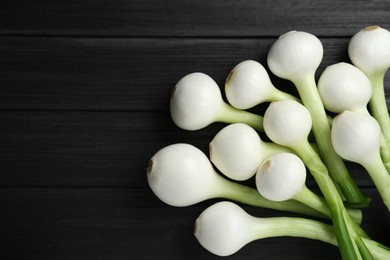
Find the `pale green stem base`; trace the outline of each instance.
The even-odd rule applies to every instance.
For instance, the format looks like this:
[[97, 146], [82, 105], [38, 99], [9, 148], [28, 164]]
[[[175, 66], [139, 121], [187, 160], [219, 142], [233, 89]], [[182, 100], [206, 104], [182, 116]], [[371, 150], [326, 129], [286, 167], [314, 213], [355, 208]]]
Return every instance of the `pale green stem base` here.
[[338, 193], [336, 188], [329, 176], [327, 168], [324, 164], [319, 156], [313, 149], [307, 141], [303, 141], [293, 147], [291, 147], [298, 155], [303, 161], [316, 181], [328, 204], [333, 204], [337, 207], [344, 207], [342, 200]]
[[[318, 195], [314, 193], [305, 186], [304, 187], [294, 198], [296, 200], [312, 208], [317, 210], [323, 214], [329, 217], [331, 217], [331, 213], [328, 206], [323, 198]], [[361, 210], [357, 209], [347, 209], [348, 212], [351, 217], [352, 220], [358, 224], [360, 224], [362, 220], [362, 214]]]
[[366, 169], [374, 183], [377, 189], [381, 196], [384, 203], [387, 207], [390, 212], [390, 176], [387, 171], [379, 155], [377, 155], [367, 162], [362, 163], [363, 167]]
[[276, 210], [285, 211], [303, 214], [311, 216], [319, 217], [324, 218], [328, 218], [328, 217], [313, 209], [299, 202], [292, 200], [285, 201], [281, 202], [277, 202], [271, 201], [261, 196], [257, 189], [252, 188], [239, 183], [237, 183], [221, 177], [222, 184], [219, 186], [224, 188], [217, 192], [214, 197], [217, 198], [223, 198], [242, 203], [248, 205], [259, 207], [267, 208]]
[[370, 251], [375, 260], [386, 260], [390, 259], [390, 253], [389, 248], [373, 240], [364, 238], [362, 239]]
[[[287, 217], [263, 218], [258, 218], [252, 217], [254, 228], [253, 240], [275, 237], [285, 236], [292, 237], [297, 237], [317, 240], [336, 246], [338, 246], [337, 240], [332, 226], [318, 221], [308, 219]], [[362, 240], [372, 255], [377, 260], [386, 260], [390, 259], [390, 252], [386, 247], [379, 243], [370, 239], [364, 238]]]
[[272, 142], [263, 142], [264, 148], [264, 158], [267, 158], [272, 155], [280, 153], [293, 153], [293, 152], [290, 148], [283, 146], [277, 144]]
[[254, 218], [254, 239], [259, 239], [284, 236], [297, 237], [307, 238], [321, 241], [337, 246], [337, 240], [334, 234], [332, 226], [323, 223], [318, 221], [307, 219], [302, 218], [282, 217], [273, 217], [271, 218]]
[[321, 157], [328, 169], [331, 177], [339, 186], [348, 202], [353, 203], [361, 203], [366, 200], [355, 182], [351, 177], [341, 157], [335, 152], [331, 143], [331, 132], [329, 122], [313, 76], [313, 75], [306, 78], [294, 81], [294, 83], [305, 106], [310, 112], [312, 119], [312, 130], [316, 139]]
[[354, 223], [351, 219], [333, 182], [328, 174], [328, 170], [321, 160], [321, 159], [306, 140], [291, 147], [301, 158], [309, 170], [316, 181], [330, 209], [335, 233], [337, 237], [340, 249], [343, 259], [358, 259], [360, 254], [356, 240], [360, 238], [354, 227]]
[[386, 139], [384, 135], [382, 133], [380, 143], [380, 152], [383, 163], [389, 175], [390, 173], [390, 146]]
[[370, 76], [370, 79], [372, 87], [372, 95], [371, 99], [369, 103], [370, 109], [373, 116], [378, 122], [385, 137], [388, 143], [390, 143], [390, 119], [385, 96], [384, 84], [384, 80], [385, 72], [381, 72]]
[[[390, 174], [390, 145], [385, 136], [382, 132], [381, 134], [380, 143], [380, 154], [384, 165], [388, 173]], [[360, 112], [366, 114], [370, 116], [372, 116], [371, 115], [367, 109], [364, 110]]]
[[271, 92], [268, 101], [271, 102], [283, 100], [288, 99], [296, 101], [300, 103], [302, 103], [302, 101], [296, 97], [288, 93], [281, 91], [278, 89], [274, 87]]
[[216, 120], [220, 122], [229, 123], [229, 124], [234, 123], [242, 123], [246, 124], [259, 131], [263, 131], [263, 117], [247, 111], [237, 109], [225, 103], [224, 102], [223, 108], [222, 108], [219, 116]]

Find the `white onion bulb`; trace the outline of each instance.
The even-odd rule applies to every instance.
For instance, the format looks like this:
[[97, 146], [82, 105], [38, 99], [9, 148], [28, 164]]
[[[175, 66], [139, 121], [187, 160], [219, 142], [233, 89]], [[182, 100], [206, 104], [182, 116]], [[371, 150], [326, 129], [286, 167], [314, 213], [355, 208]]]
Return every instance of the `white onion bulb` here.
[[218, 132], [209, 144], [210, 152], [210, 159], [217, 168], [226, 176], [232, 179], [242, 181], [250, 178], [255, 175], [257, 169], [263, 160], [270, 155], [281, 150], [285, 151], [287, 149], [271, 143], [263, 142], [257, 132], [252, 128], [245, 124], [239, 123], [226, 126]]
[[383, 73], [389, 69], [390, 65], [390, 32], [387, 30], [378, 26], [370, 26], [361, 30], [354, 35], [351, 39], [349, 43], [348, 50], [349, 56], [353, 64], [364, 72], [368, 76]]
[[323, 47], [319, 39], [315, 36], [307, 32], [297, 31], [290, 31], [280, 36], [271, 47], [268, 54], [267, 61], [270, 70], [277, 76], [294, 82], [298, 80], [302, 80], [308, 77], [314, 76], [315, 72], [322, 60], [323, 56]]
[[357, 111], [367, 113], [367, 106], [372, 94], [372, 90], [370, 81], [364, 73], [354, 66], [345, 62], [341, 62], [327, 67], [319, 78], [318, 85], [318, 90], [324, 105], [324, 106], [328, 111], [336, 113], [341, 113], [346, 110], [353, 111]]
[[195, 223], [194, 235], [203, 247], [214, 254], [221, 256], [227, 256], [235, 253], [245, 245], [254, 239], [254, 231], [251, 219], [253, 218], [236, 204], [230, 202], [224, 201], [215, 204], [209, 207], [200, 214]]
[[216, 121], [221, 111], [224, 104], [219, 87], [215, 81], [209, 76], [203, 73], [197, 72], [186, 75], [178, 81], [173, 90], [170, 102], [170, 108], [171, 116], [175, 124], [181, 128], [187, 130], [196, 130], [201, 129]]
[[252, 60], [245, 60], [236, 65], [229, 74], [225, 83], [225, 93], [229, 103], [233, 106], [240, 109], [248, 109], [264, 102], [279, 100], [289, 98], [296, 99], [293, 96], [283, 92], [274, 87], [266, 70], [259, 62]]
[[370, 161], [375, 156], [379, 155], [381, 132], [379, 125], [375, 119], [369, 115], [350, 111], [345, 111], [334, 118], [331, 134], [332, 140], [332, 144], [336, 152], [344, 159], [364, 164], [365, 163]]
[[182, 143], [170, 145], [161, 149], [150, 159], [147, 171], [147, 180], [152, 190], [159, 199], [168, 204], [174, 206], [189, 206], [204, 200], [216, 197], [219, 195], [224, 184], [224, 180], [213, 168], [206, 155], [199, 149], [191, 145]]
[[272, 102], [265, 112], [263, 124], [265, 132], [270, 139], [275, 143], [289, 147], [295, 146], [305, 140], [306, 140], [311, 130], [312, 123], [310, 114], [306, 108], [298, 102], [291, 100], [281, 100], [283, 101]]
[[294, 154], [290, 153], [279, 153], [270, 156], [264, 161], [262, 163], [258, 169], [256, 176], [256, 186], [262, 196], [273, 201], [285, 201], [293, 198], [304, 189], [306, 178], [306, 169], [304, 164], [300, 158]]

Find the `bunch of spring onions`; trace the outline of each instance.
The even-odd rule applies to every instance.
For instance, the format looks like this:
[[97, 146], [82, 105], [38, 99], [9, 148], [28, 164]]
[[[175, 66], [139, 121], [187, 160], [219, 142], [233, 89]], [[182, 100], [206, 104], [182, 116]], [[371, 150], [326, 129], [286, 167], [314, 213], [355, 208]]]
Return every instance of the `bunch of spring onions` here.
[[[320, 40], [308, 32], [292, 31], [281, 35], [270, 48], [267, 59], [267, 64], [271, 72], [281, 78], [291, 81], [298, 91], [299, 97], [281, 91], [273, 85], [266, 70], [259, 62], [252, 60], [243, 61], [236, 65], [227, 76], [224, 88], [227, 101], [223, 100], [220, 87], [210, 76], [199, 72], [188, 74], [178, 81], [172, 92], [170, 103], [171, 117], [177, 126], [186, 130], [199, 130], [214, 122], [228, 123], [210, 140], [209, 156], [190, 144], [178, 143], [162, 148], [150, 159], [147, 171], [147, 179], [150, 187], [157, 197], [167, 204], [179, 207], [192, 205], [208, 199], [219, 198], [224, 200], [205, 209], [196, 220], [194, 233], [200, 244], [209, 251], [220, 256], [227, 256], [235, 253], [248, 243], [258, 239], [279, 236], [293, 236], [315, 239], [338, 246], [343, 259], [390, 259], [390, 249], [371, 238], [360, 226], [362, 219], [362, 209], [371, 201], [361, 191], [347, 170], [345, 160], [361, 164], [370, 176], [378, 191], [385, 206], [390, 210], [390, 120], [385, 95], [384, 76], [390, 65], [390, 32], [378, 26], [370, 26], [356, 33], [349, 42], [348, 51], [352, 64], [341, 62], [327, 67], [316, 83], [315, 74], [323, 58], [323, 48]], [[277, 210], [301, 213], [302, 217], [285, 217], [261, 218], [249, 215], [233, 202]], [[312, 175], [321, 192], [320, 196], [312, 191], [305, 184], [307, 171]], [[265, 102], [270, 104], [263, 115], [258, 115], [245, 110]], [[252, 178], [256, 181], [253, 188], [240, 182]], [[312, 218], [328, 219], [332, 225]], [[260, 131], [270, 140], [261, 140]]]

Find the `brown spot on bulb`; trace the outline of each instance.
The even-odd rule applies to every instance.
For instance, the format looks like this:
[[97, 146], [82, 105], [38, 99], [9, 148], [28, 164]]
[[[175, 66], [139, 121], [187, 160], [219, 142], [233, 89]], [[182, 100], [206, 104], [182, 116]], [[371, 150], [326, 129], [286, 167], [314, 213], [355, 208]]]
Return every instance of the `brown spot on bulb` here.
[[174, 95], [176, 90], [176, 86], [175, 86], [172, 91], [171, 94], [170, 99], [172, 99]]
[[147, 174], [149, 174], [152, 170], [153, 166], [154, 162], [153, 164], [153, 159], [150, 159], [148, 163], [147, 170]]
[[197, 237], [199, 229], [199, 219], [196, 219], [194, 227], [194, 233], [195, 237]]
[[265, 161], [261, 166], [261, 171], [266, 173], [270, 167], [272, 163], [273, 162], [269, 159]]
[[225, 85], [229, 84], [230, 81], [233, 75], [233, 70], [231, 70], [226, 79], [225, 84]]
[[364, 29], [364, 31], [371, 31], [381, 28], [379, 26], [375, 25], [371, 26], [369, 26]]
[[212, 162], [212, 154], [213, 148], [212, 147], [212, 143], [209, 143], [209, 157]]

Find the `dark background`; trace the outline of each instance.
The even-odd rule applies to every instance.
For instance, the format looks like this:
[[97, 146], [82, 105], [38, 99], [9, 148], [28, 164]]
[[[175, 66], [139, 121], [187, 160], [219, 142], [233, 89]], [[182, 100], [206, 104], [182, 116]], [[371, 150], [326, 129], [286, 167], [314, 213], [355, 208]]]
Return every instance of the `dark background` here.
[[[390, 1], [280, 1], [192, 1], [122, 0], [58, 1], [34, 1], [2, 0], [0, 7], [0, 259], [220, 259], [200, 247], [193, 234], [193, 224], [197, 216], [214, 201], [207, 201], [188, 208], [175, 208], [166, 205], [157, 199], [147, 185], [145, 172], [148, 160], [157, 150], [171, 143], [182, 142], [191, 143], [206, 152], [210, 140], [225, 125], [217, 123], [197, 132], [189, 132], [179, 129], [172, 123], [169, 113], [169, 98], [172, 87], [180, 78], [189, 73], [199, 71], [209, 74], [222, 87], [228, 72], [239, 62], [246, 59], [254, 59], [265, 65], [267, 52], [279, 35], [290, 30], [302, 30], [318, 35], [324, 46], [324, 59], [318, 71], [317, 78], [327, 65], [342, 61], [348, 61], [347, 48], [350, 37], [365, 26], [376, 24], [390, 30]], [[338, 248], [320, 242], [294, 238], [273, 238], [251, 243], [229, 259], [339, 259]], [[373, 198], [372, 204], [364, 212], [363, 228], [375, 239], [390, 246], [389, 216], [369, 178], [361, 167], [348, 162], [351, 173], [365, 194]], [[289, 214], [244, 206], [248, 212], [257, 216], [279, 216]], [[281, 89], [294, 93], [291, 83], [272, 77], [272, 82]], [[387, 99], [389, 105], [390, 79], [386, 76]], [[265, 108], [261, 106], [253, 110], [261, 114]], [[316, 190], [314, 183], [309, 180], [308, 186]]]

